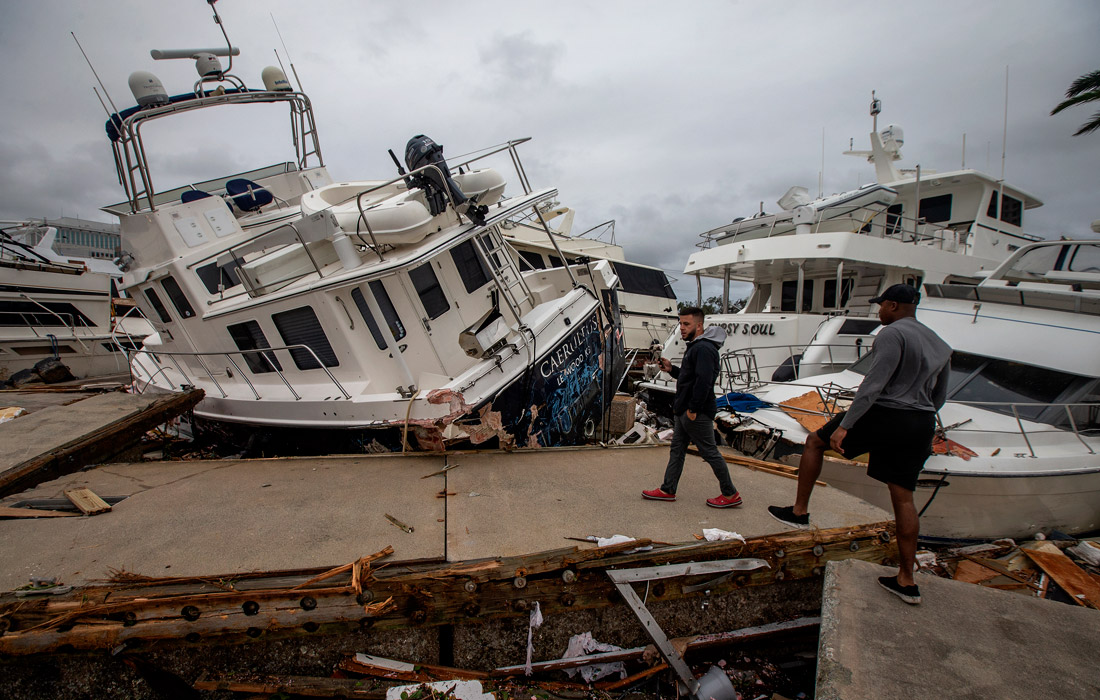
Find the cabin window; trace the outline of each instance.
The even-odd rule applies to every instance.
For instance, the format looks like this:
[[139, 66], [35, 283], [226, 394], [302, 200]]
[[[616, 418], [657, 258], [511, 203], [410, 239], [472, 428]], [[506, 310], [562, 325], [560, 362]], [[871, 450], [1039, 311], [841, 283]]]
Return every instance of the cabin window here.
[[28, 301], [0, 301], [0, 326], [7, 327], [57, 326], [92, 327], [96, 325], [70, 302], [41, 302], [41, 304]]
[[881, 324], [876, 320], [852, 318], [845, 320], [838, 331], [838, 335], [869, 335]]
[[903, 203], [898, 203], [888, 207], [886, 216], [885, 235], [890, 236], [899, 235], [901, 232], [901, 228], [903, 212]]
[[823, 306], [826, 308], [842, 308], [846, 306], [848, 302], [853, 288], [854, 280], [851, 278], [846, 278], [842, 280], [841, 291], [841, 296], [838, 302], [836, 298], [837, 286], [835, 279], [830, 279], [824, 280], [823, 299]]
[[541, 254], [531, 251], [520, 251], [519, 253], [521, 257], [521, 264], [526, 263], [526, 269], [546, 269], [546, 264]]
[[489, 276], [485, 266], [475, 247], [473, 240], [467, 240], [449, 251], [468, 294], [482, 287], [489, 282]]
[[[979, 372], [950, 392], [950, 399], [959, 402], [1039, 403], [1044, 404], [1054, 402], [1076, 379], [1075, 375], [1054, 370], [1006, 360], [989, 359]], [[1017, 411], [1022, 418], [1035, 419], [1047, 408], [1043, 405], [1017, 405]], [[1006, 405], [987, 407], [990, 411], [1011, 414], [1013, 407]], [[954, 353], [952, 362], [959, 353]]]
[[[797, 294], [798, 284], [796, 280], [782, 282], [782, 289], [781, 311], [796, 312]], [[808, 312], [812, 309], [813, 295], [813, 280], [803, 280], [803, 300], [801, 312]]]
[[252, 373], [257, 374], [269, 373], [277, 370], [282, 372], [282, 366], [274, 352], [247, 352], [250, 351], [266, 349], [271, 347], [257, 321], [250, 320], [240, 324], [229, 325], [227, 329], [238, 349], [242, 351], [242, 357]]
[[241, 283], [237, 270], [236, 265], [232, 263], [227, 266], [219, 266], [217, 262], [214, 262], [196, 269], [196, 273], [208, 291], [212, 294], [216, 294], [223, 290], [227, 290]]
[[943, 222], [947, 222], [951, 219], [952, 194], [945, 194], [943, 195], [926, 198], [920, 200], [918, 217], [928, 222], [938, 223]]
[[1071, 272], [1083, 272], [1100, 273], [1100, 246], [1092, 245], [1079, 245], [1072, 248], [1072, 252], [1068, 257], [1061, 269]]
[[550, 263], [551, 267], [564, 267], [564, 263], [563, 263], [562, 259], [556, 256], [552, 255], [548, 256]]
[[175, 280], [169, 276], [162, 279], [162, 285], [170, 299], [182, 318], [190, 318], [195, 316], [194, 310], [183, 291]]
[[172, 319], [163, 303], [153, 288], [146, 288], [144, 293], [160, 320], [164, 323], [171, 323]]
[[664, 271], [642, 267], [613, 260], [612, 265], [620, 280], [623, 292], [672, 299], [676, 298], [666, 275]]
[[1022, 225], [1022, 217], [1023, 205], [1021, 200], [1003, 194], [1002, 199], [1001, 213], [1000, 217], [1001, 221], [1007, 224], [1018, 227]]
[[272, 320], [286, 346], [304, 345], [314, 352], [310, 352], [304, 348], [290, 348], [289, 352], [298, 369], [307, 370], [321, 368], [315, 356], [327, 367], [339, 366], [339, 363], [333, 350], [313, 309], [307, 306], [272, 315]]
[[[373, 281], [369, 284], [379, 307], [395, 340], [399, 340], [404, 337], [406, 332], [388, 295], [380, 281]], [[379, 349], [384, 350], [388, 345], [369, 307], [361, 290], [357, 288], [352, 291], [351, 296], [368, 327]]]
[[[1007, 195], [1001, 195], [1000, 219], [1007, 224], [1015, 226], [1022, 226], [1022, 215], [1023, 205], [1021, 200]], [[989, 205], [987, 209], [987, 216], [994, 219], [998, 218], [998, 192], [994, 191], [991, 196]]]
[[449, 303], [430, 262], [409, 271], [409, 276], [413, 283], [415, 289], [421, 300], [429, 319], [437, 318], [449, 309]]

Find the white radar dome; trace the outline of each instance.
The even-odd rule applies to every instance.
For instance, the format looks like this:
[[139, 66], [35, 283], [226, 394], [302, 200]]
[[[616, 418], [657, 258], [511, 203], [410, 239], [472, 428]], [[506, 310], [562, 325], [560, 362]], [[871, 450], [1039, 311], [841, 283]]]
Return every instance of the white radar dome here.
[[267, 66], [262, 70], [261, 77], [267, 91], [294, 91], [288, 80], [285, 74], [280, 68], [273, 66]]
[[142, 71], [135, 71], [129, 76], [128, 81], [131, 91], [139, 106], [144, 107], [163, 105], [169, 103], [169, 96], [160, 80], [152, 72]]
[[195, 66], [198, 73], [201, 77], [214, 76], [218, 76], [223, 72], [221, 64], [218, 58], [212, 53], [201, 52], [195, 54]]
[[904, 143], [904, 133], [902, 127], [895, 125], [890, 125], [880, 133], [883, 144], [886, 151], [892, 154], [898, 154]]

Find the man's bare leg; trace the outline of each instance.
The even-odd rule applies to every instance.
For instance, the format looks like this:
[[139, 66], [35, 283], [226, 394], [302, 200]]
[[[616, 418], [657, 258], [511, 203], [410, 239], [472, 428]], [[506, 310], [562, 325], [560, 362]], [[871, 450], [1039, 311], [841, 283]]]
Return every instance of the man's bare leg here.
[[795, 515], [804, 515], [808, 513], [808, 504], [816, 481], [820, 475], [822, 468], [824, 452], [827, 446], [824, 440], [819, 437], [816, 432], [811, 432], [808, 436], [799, 463], [796, 499], [793, 509]]
[[[914, 492], [898, 485], [891, 483], [888, 484], [897, 527], [897, 538], [900, 560], [899, 564], [898, 583], [904, 586], [915, 585], [913, 573], [916, 566], [916, 554], [919, 531], [919, 520], [913, 498]], [[800, 476], [800, 491], [801, 489], [801, 474]]]

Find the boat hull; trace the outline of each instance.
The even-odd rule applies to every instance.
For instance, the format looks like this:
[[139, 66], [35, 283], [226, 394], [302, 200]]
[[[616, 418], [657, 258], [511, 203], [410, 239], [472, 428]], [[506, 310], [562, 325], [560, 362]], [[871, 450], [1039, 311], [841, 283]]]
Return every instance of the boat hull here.
[[[965, 541], [1004, 538], [1032, 538], [1038, 532], [1062, 531], [1070, 535], [1100, 530], [1100, 467], [1091, 470], [985, 474], [923, 471], [914, 495], [917, 512], [924, 511], [920, 519], [920, 539], [934, 541]], [[889, 511], [892, 507], [887, 486], [867, 476], [865, 464], [826, 459], [821, 478], [831, 486], [852, 494]]]

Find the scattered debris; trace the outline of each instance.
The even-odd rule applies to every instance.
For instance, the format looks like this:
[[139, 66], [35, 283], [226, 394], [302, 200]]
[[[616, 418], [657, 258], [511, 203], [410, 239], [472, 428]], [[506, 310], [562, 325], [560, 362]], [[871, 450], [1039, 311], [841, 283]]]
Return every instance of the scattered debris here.
[[66, 585], [62, 585], [60, 581], [57, 577], [49, 578], [31, 577], [30, 583], [15, 589], [15, 594], [19, 598], [41, 595], [60, 595], [68, 593], [72, 590], [72, 586]]
[[410, 534], [414, 532], [414, 528], [404, 523], [397, 519], [393, 516], [387, 513], [388, 514], [384, 514], [387, 520], [388, 520], [404, 532]]
[[741, 534], [716, 528], [703, 528], [703, 538], [707, 541], [720, 541], [737, 540], [743, 543], [747, 542]]
[[1055, 545], [1047, 542], [1022, 547], [1022, 551], [1067, 592], [1077, 604], [1100, 609], [1100, 583], [1077, 565]]
[[4, 423], [15, 419], [28, 413], [26, 409], [21, 407], [14, 406], [12, 407], [8, 407], [0, 408], [0, 423]]
[[[595, 652], [613, 652], [622, 651], [622, 647], [596, 641], [590, 631], [570, 637], [563, 659], [568, 659], [586, 656]], [[563, 669], [568, 676], [573, 679], [579, 673], [587, 684], [618, 672], [620, 680], [625, 679], [627, 675], [624, 664], [620, 661], [600, 663], [592, 663], [582, 666]]]
[[73, 489], [65, 490], [64, 495], [85, 515], [91, 516], [110, 511], [113, 507], [88, 488]]
[[51, 517], [80, 517], [79, 513], [63, 511], [49, 510], [45, 510], [36, 508], [22, 507], [0, 506], [0, 518], [28, 518]]

